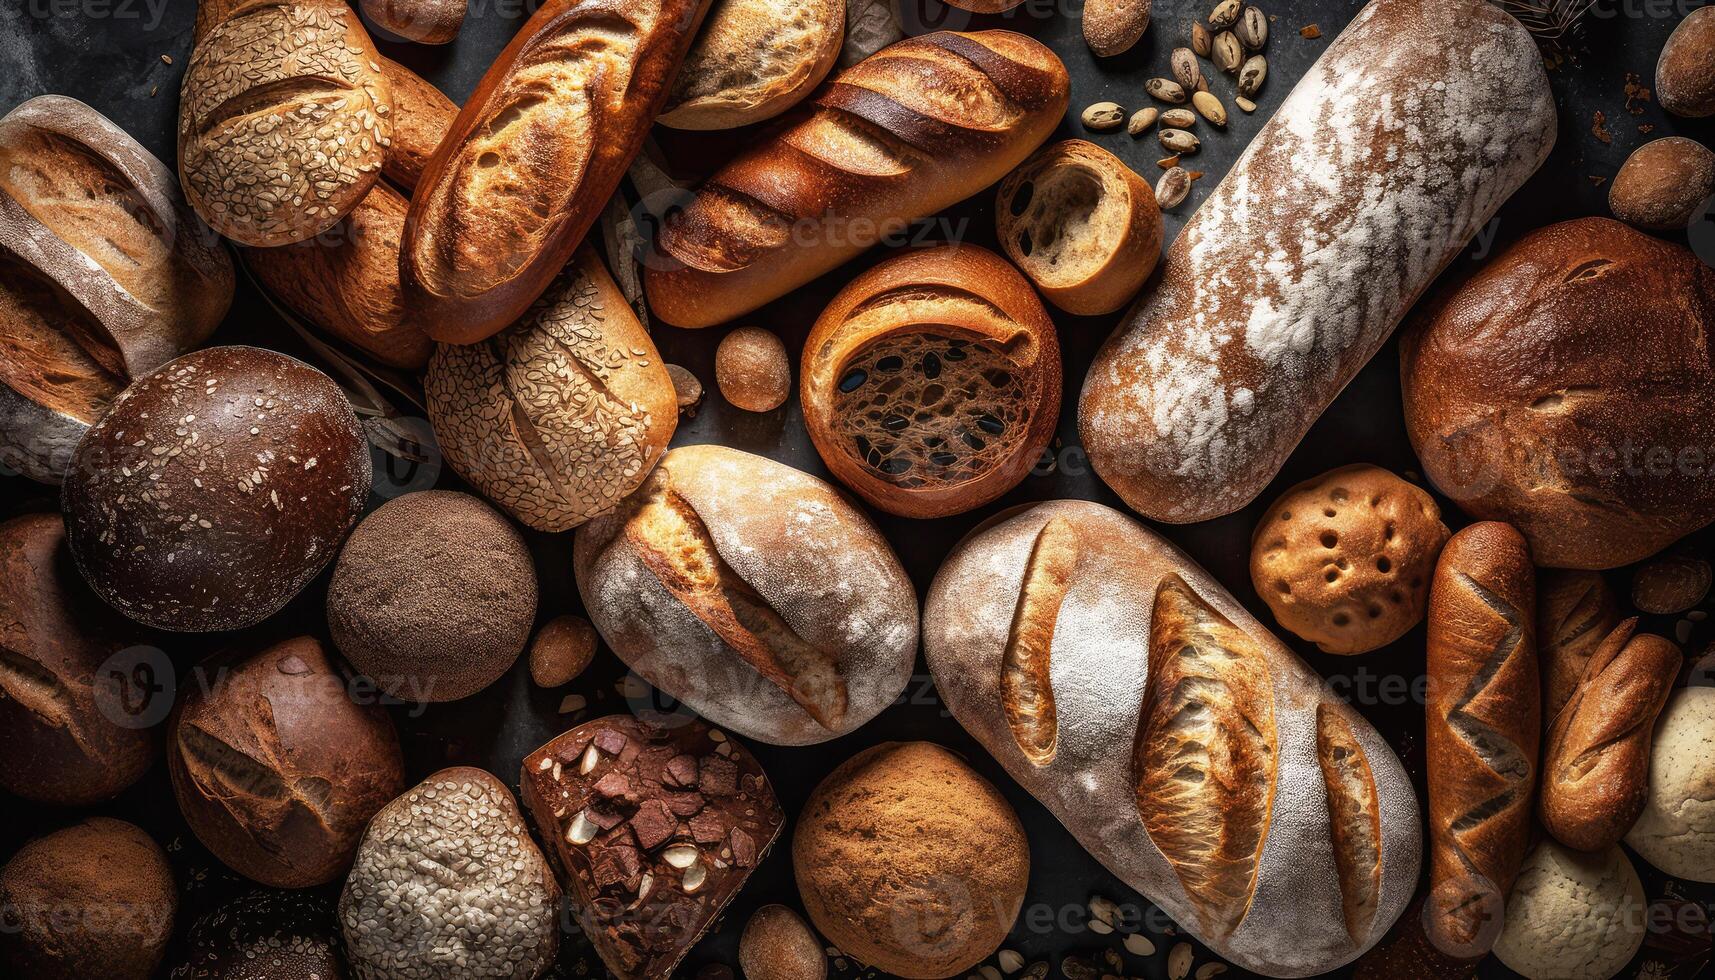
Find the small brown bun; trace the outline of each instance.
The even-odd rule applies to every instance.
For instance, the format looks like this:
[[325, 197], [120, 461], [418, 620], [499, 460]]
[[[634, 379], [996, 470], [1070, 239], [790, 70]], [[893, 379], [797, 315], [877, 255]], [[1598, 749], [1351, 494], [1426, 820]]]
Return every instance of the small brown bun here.
[[1656, 80], [1657, 100], [1666, 111], [1682, 117], [1699, 118], [1715, 115], [1715, 7], [1700, 7], [1689, 14], [1675, 29], [1664, 46], [1658, 61]]
[[784, 344], [775, 334], [758, 327], [742, 327], [734, 330], [724, 337], [717, 349], [715, 367], [717, 385], [726, 400], [741, 410], [757, 413], [771, 412], [783, 405], [791, 392], [791, 372], [789, 360]]
[[1610, 187], [1609, 204], [1615, 217], [1641, 228], [1663, 231], [1683, 231], [1696, 216], [1699, 208], [1715, 194], [1715, 153], [1696, 141], [1680, 137], [1666, 137], [1644, 144], [1629, 156]]
[[1006, 937], [1022, 905], [1029, 878], [1029, 847], [1016, 813], [994, 787], [948, 750], [930, 743], [886, 743], [864, 751], [844, 763], [819, 785], [804, 808], [793, 844], [793, 872], [810, 918], [833, 945], [873, 968], [908, 978], [941, 978], [963, 974], [991, 955]]
[[740, 940], [739, 963], [746, 980], [825, 980], [828, 970], [827, 960], [820, 942], [798, 913], [783, 905], [773, 904], [758, 909], [747, 922]]
[[533, 681], [541, 688], [556, 688], [571, 683], [588, 667], [596, 652], [596, 633], [592, 625], [580, 616], [568, 614], [556, 617], [545, 624], [537, 634], [530, 650], [530, 669]]
[[430, 490], [403, 495], [370, 514], [355, 530], [336, 563], [327, 598], [328, 623], [335, 644], [356, 669], [374, 679], [386, 693], [411, 702], [443, 702], [465, 698], [489, 686], [511, 667], [525, 647], [536, 612], [537, 583], [534, 565], [522, 536], [503, 516], [477, 498], [459, 492]]
[[28, 843], [0, 871], [0, 909], [5, 910], [5, 928], [0, 928], [0, 964], [7, 975], [32, 980], [149, 980], [160, 962], [173, 929], [178, 900], [172, 871], [161, 848], [144, 831], [127, 822], [97, 817]]

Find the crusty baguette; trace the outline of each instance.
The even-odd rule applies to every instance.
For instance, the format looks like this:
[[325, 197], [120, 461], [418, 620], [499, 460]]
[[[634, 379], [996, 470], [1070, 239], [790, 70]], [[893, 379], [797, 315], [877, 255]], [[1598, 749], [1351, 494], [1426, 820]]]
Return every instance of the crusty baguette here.
[[690, 130], [732, 129], [778, 116], [812, 93], [837, 62], [845, 35], [846, 7], [844, 0], [717, 0], [673, 85], [671, 96], [658, 122], [667, 127]]
[[1382, 737], [1182, 552], [1126, 515], [1095, 503], [1066, 500], [1015, 508], [984, 523], [955, 548], [933, 580], [924, 614], [924, 652], [938, 691], [957, 720], [1104, 865], [1230, 963], [1268, 976], [1293, 977], [1326, 973], [1355, 958], [1384, 934], [1417, 887], [1422, 841], [1416, 801], [1402, 766]]
[[1064, 66], [1048, 48], [1030, 38], [1002, 30], [968, 34], [937, 32], [895, 43], [846, 70], [822, 88], [802, 114], [715, 173], [683, 208], [670, 214], [656, 241], [657, 255], [645, 274], [651, 311], [671, 324], [688, 328], [709, 327], [749, 312], [853, 258], [885, 237], [902, 233], [911, 221], [950, 206], [998, 180], [1043, 141], [1059, 123], [1068, 104], [1069, 82]]
[[430, 336], [445, 342], [472, 343], [494, 335], [522, 315], [559, 273], [605, 207], [642, 144], [711, 0], [550, 0], [536, 11], [486, 74], [425, 171], [407, 220], [400, 270], [408, 310]]
[[1602, 573], [1577, 570], [1545, 569], [1538, 573], [1538, 643], [1543, 682], [1542, 715], [1545, 729], [1551, 726], [1582, 681], [1586, 666], [1597, 649], [1620, 622], [1618, 604]]
[[431, 159], [456, 118], [458, 107], [436, 87], [408, 68], [382, 55], [379, 59], [383, 72], [392, 83], [394, 98], [393, 141], [383, 166], [383, 174], [410, 195], [414, 191]]
[[1509, 16], [1485, 0], [1372, 0], [1328, 48], [1173, 242], [1152, 289], [1097, 354], [1080, 402], [1080, 431], [1095, 470], [1130, 506], [1153, 519], [1187, 524], [1227, 514], [1250, 502], [1268, 485], [1309, 427], [1376, 351], [1434, 278], [1546, 157], [1554, 142], [1556, 115], [1540, 54], [1529, 34]]
[[1651, 634], [1634, 634], [1638, 622], [1634, 616], [1611, 631], [1589, 662], [1580, 684], [1550, 728], [1544, 753], [1539, 813], [1543, 826], [1561, 843], [1580, 851], [1603, 851], [1619, 842], [1638, 818], [1647, 800], [1649, 762], [1655, 724], [1677, 679], [1684, 658], [1673, 642]]
[[1427, 637], [1428, 690], [1426, 747], [1430, 817], [1430, 891], [1425, 918], [1427, 936], [1444, 954], [1460, 959], [1478, 959], [1487, 954], [1501, 930], [1506, 897], [1528, 846], [1540, 739], [1540, 680], [1536, 655], [1534, 570], [1524, 538], [1508, 525], [1490, 522], [1471, 525], [1453, 536], [1443, 550], [1432, 584]]

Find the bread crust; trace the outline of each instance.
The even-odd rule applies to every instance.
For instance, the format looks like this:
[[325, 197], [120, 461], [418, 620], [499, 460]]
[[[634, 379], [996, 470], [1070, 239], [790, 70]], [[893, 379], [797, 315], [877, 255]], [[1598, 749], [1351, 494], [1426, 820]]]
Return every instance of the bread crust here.
[[1600, 572], [1547, 569], [1538, 573], [1538, 630], [1539, 660], [1543, 677], [1542, 711], [1545, 727], [1551, 726], [1582, 681], [1586, 666], [1600, 645], [1620, 622], [1618, 603]]
[[680, 70], [665, 108], [655, 122], [668, 127], [686, 130], [715, 130], [736, 128], [776, 117], [809, 95], [823, 81], [838, 60], [845, 34], [846, 6], [841, 0], [720, 0], [714, 6]]
[[1147, 30], [1151, 15], [1152, 0], [1088, 0], [1083, 9], [1082, 28], [1086, 42], [1092, 52], [1099, 57], [1109, 57], [1121, 54], [1133, 47]]

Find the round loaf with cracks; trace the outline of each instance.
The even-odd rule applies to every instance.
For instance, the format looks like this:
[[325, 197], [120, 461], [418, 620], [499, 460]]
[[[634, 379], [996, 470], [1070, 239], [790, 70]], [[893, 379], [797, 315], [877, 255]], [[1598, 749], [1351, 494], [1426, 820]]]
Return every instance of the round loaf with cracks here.
[[680, 447], [668, 453], [649, 481], [617, 510], [578, 529], [574, 552], [576, 579], [590, 618], [609, 647], [641, 677], [720, 727], [772, 744], [801, 745], [822, 742], [853, 731], [889, 706], [906, 686], [916, 654], [918, 615], [915, 591], [893, 551], [861, 511], [825, 483], [783, 464], [718, 445]]

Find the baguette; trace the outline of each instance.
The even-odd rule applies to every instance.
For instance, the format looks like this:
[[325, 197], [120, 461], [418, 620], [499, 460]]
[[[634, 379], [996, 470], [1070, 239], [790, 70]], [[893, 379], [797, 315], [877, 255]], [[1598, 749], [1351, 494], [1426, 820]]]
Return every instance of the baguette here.
[[1188, 524], [1233, 512], [1254, 499], [1268, 484], [1313, 422], [1375, 352], [1434, 278], [1546, 157], [1554, 142], [1556, 115], [1540, 54], [1528, 32], [1499, 8], [1480, 0], [1372, 0], [1326, 51], [1171, 245], [1153, 290], [1098, 352], [1080, 402], [1080, 431], [1095, 471], [1135, 510], [1157, 520]]
[[1418, 880], [1421, 844], [1417, 805], [1405, 770], [1380, 736], [1203, 571], [1165, 540], [1119, 512], [1085, 501], [1056, 501], [1011, 510], [980, 526], [950, 554], [931, 586], [924, 615], [924, 652], [938, 690], [956, 719], [1109, 870], [1171, 915], [1176, 923], [1238, 967], [1272, 976], [1307, 976], [1337, 969], [1379, 940], [1408, 902]]
[[409, 314], [437, 341], [471, 344], [496, 334], [519, 318], [557, 276], [609, 201], [644, 140], [712, 0], [550, 0], [539, 8], [487, 73], [425, 170], [407, 219], [400, 271]]
[[1067, 70], [1049, 49], [1032, 39], [1003, 30], [967, 34], [939, 32], [897, 42], [843, 72], [811, 99], [807, 111], [714, 174], [683, 208], [667, 216], [644, 281], [651, 309], [668, 323], [687, 328], [711, 327], [753, 310], [851, 259], [884, 238], [901, 234], [911, 221], [950, 206], [1000, 179], [1043, 141], [1061, 121], [1069, 99]]
[[1545, 729], [1552, 725], [1581, 683], [1587, 664], [1597, 649], [1621, 621], [1615, 596], [1600, 573], [1588, 571], [1548, 569], [1538, 572], [1538, 641], [1543, 683], [1542, 713]]
[[1677, 679], [1683, 658], [1677, 646], [1663, 638], [1648, 634], [1633, 635], [1638, 622], [1634, 616], [1612, 631], [1594, 654], [1574, 695], [1552, 724], [1545, 747], [1539, 814], [1543, 826], [1564, 845], [1582, 851], [1603, 851], [1620, 842], [1641, 814], [1647, 798], [1649, 763], [1655, 724]]
[[383, 174], [409, 195], [414, 192], [428, 164], [457, 117], [458, 107], [436, 87], [408, 68], [381, 55], [379, 61], [383, 72], [392, 84], [394, 96], [393, 141], [383, 167]]
[[1453, 536], [1443, 550], [1432, 582], [1427, 639], [1428, 694], [1426, 748], [1429, 775], [1430, 893], [1424, 918], [1428, 938], [1443, 954], [1467, 961], [1486, 956], [1501, 931], [1506, 898], [1529, 842], [1540, 737], [1540, 680], [1536, 657], [1534, 570], [1524, 538], [1508, 525], [1490, 522], [1471, 525]]

